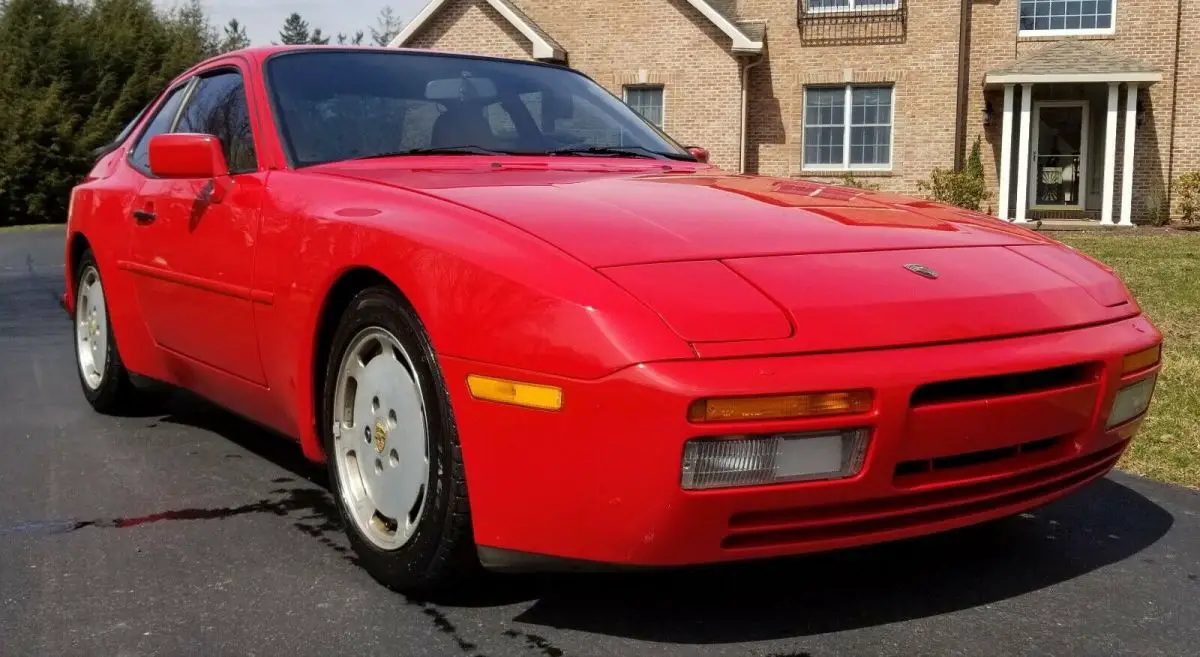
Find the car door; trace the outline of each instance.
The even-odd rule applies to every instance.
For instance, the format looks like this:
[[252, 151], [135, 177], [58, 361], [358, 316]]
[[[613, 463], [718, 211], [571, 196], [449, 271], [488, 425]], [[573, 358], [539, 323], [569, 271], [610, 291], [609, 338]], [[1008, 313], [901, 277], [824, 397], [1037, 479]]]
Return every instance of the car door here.
[[[266, 175], [260, 171], [243, 73], [238, 67], [225, 66], [199, 74], [190, 84], [169, 132], [213, 134], [220, 139], [230, 174], [213, 179], [158, 179], [150, 172], [148, 155], [143, 162], [134, 154], [145, 178], [135, 199], [131, 218], [136, 224], [130, 246], [130, 262], [144, 319], [157, 345], [170, 353], [255, 384], [266, 385], [254, 328], [253, 304], [264, 300], [253, 288], [253, 267]], [[149, 148], [139, 142], [138, 150]]]

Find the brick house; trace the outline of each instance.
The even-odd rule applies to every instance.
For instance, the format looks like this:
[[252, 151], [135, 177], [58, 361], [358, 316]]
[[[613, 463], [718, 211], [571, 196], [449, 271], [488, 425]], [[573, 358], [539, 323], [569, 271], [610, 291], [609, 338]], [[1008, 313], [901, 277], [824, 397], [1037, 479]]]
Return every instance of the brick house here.
[[1171, 182], [1184, 172], [1200, 169], [1200, 29], [1200, 0], [430, 0], [391, 45], [516, 57], [566, 64], [586, 73], [683, 143], [708, 148], [714, 163], [728, 170], [832, 180], [851, 174], [888, 190], [912, 194], [933, 167], [950, 167], [962, 161], [976, 137], [981, 137], [992, 212], [1019, 223], [1040, 217], [1084, 218], [1122, 224], [1148, 219], [1173, 196]]

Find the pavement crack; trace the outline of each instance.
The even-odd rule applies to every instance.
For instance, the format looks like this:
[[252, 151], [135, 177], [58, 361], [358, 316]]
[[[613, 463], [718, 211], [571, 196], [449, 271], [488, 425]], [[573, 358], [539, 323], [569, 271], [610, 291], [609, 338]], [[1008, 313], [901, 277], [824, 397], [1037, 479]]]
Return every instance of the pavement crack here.
[[514, 629], [508, 629], [503, 632], [504, 636], [515, 639], [522, 640], [528, 649], [539, 652], [547, 657], [562, 657], [566, 654], [563, 650], [555, 646], [543, 637], [533, 634], [524, 633]]
[[[474, 643], [467, 640], [462, 636], [458, 629], [441, 609], [430, 603], [408, 600], [409, 604], [419, 607], [424, 615], [432, 620], [435, 627], [442, 633], [449, 635], [463, 653], [468, 654], [472, 653], [478, 646]], [[477, 653], [476, 657], [484, 657]]]

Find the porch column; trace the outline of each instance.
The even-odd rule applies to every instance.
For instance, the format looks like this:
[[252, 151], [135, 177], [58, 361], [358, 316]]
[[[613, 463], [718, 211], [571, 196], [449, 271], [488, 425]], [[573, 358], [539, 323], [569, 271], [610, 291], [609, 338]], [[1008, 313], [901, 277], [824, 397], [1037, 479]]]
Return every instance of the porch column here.
[[1101, 224], [1113, 225], [1113, 209], [1116, 145], [1119, 90], [1119, 83], [1109, 82], [1108, 88], [1103, 183]]
[[1031, 117], [1032, 84], [1021, 84], [1021, 115], [1020, 132], [1018, 138], [1018, 154], [1016, 212], [1015, 223], [1027, 223], [1030, 157]]
[[999, 176], [998, 205], [998, 217], [1006, 222], [1010, 220], [1009, 209], [1011, 177], [1011, 162], [1012, 158], [1011, 147], [1013, 119], [1014, 84], [1005, 84], [1004, 89], [1001, 153]]
[[1134, 83], [1127, 83], [1126, 103], [1124, 124], [1125, 128], [1123, 150], [1123, 165], [1120, 218], [1119, 225], [1131, 226], [1132, 190], [1132, 182], [1134, 163], [1138, 86]]

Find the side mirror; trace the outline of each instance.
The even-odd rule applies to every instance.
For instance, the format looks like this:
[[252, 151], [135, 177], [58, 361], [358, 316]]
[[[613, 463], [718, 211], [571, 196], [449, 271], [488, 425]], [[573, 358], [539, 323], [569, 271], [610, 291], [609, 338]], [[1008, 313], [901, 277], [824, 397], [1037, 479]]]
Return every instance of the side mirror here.
[[687, 151], [701, 163], [709, 163], [709, 152], [704, 148], [696, 146], [686, 147]]
[[210, 179], [226, 175], [230, 172], [219, 139], [213, 135], [192, 133], [159, 134], [151, 138], [149, 149], [149, 160], [151, 172], [159, 178]]

